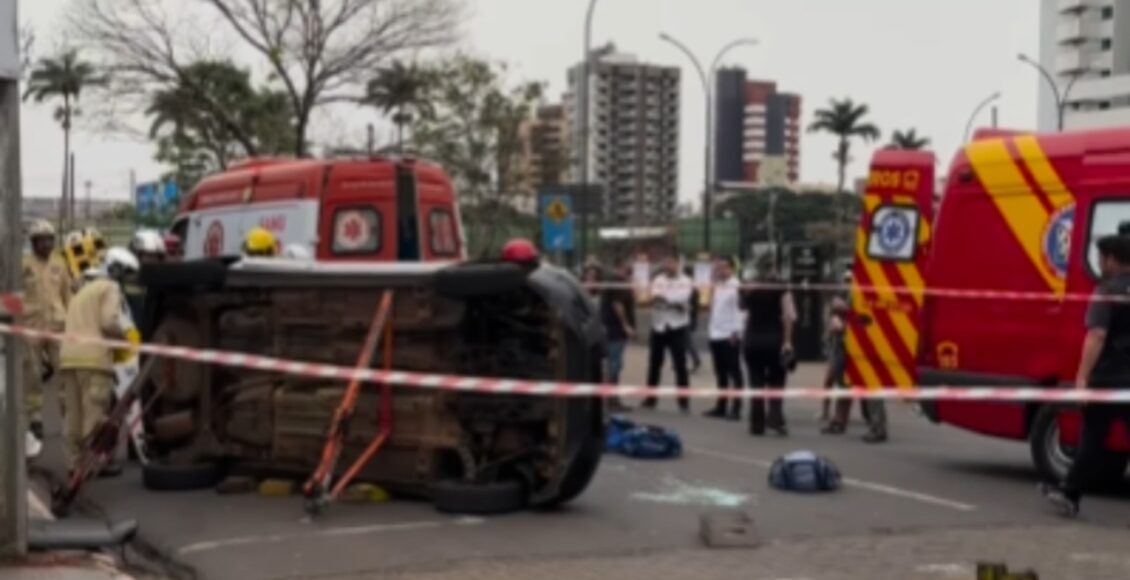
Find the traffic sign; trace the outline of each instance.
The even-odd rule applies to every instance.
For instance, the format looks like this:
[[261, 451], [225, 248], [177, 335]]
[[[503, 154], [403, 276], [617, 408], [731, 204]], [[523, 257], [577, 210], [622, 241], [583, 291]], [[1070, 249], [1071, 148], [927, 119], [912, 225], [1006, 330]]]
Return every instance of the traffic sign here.
[[564, 194], [542, 194], [540, 202], [542, 221], [542, 246], [547, 251], [572, 251], [574, 246], [574, 214], [571, 196]]

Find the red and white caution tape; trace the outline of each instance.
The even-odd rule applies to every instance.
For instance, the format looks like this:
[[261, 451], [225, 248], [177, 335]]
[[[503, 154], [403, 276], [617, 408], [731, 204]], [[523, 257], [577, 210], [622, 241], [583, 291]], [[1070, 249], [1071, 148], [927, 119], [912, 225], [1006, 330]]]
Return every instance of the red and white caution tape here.
[[[828, 283], [759, 283], [741, 283], [742, 290], [785, 290], [793, 292], [806, 291], [833, 293], [845, 293], [856, 291], [867, 294], [890, 295], [909, 297], [924, 296], [976, 300], [992, 299], [1010, 301], [1067, 302], [1130, 302], [1130, 296], [1106, 295], [1099, 296], [1085, 293], [1026, 292], [926, 287], [855, 285]], [[587, 289], [622, 289], [647, 290], [630, 283], [599, 282], [583, 284]], [[698, 289], [712, 289], [712, 284], [695, 284]]]
[[0, 315], [5, 316], [20, 316], [23, 312], [23, 301], [18, 295], [12, 294], [6, 294], [0, 293]]
[[374, 383], [388, 383], [396, 386], [479, 393], [571, 397], [655, 396], [669, 398], [681, 397], [713, 399], [719, 397], [742, 398], [822, 399], [958, 400], [971, 401], [1130, 403], [1130, 390], [1092, 390], [980, 387], [948, 387], [917, 389], [893, 388], [870, 390], [857, 388], [853, 389], [793, 388], [775, 391], [720, 391], [714, 388], [694, 388], [627, 386], [462, 376], [400, 371], [360, 369], [334, 365], [284, 360], [265, 356], [153, 344], [132, 345], [125, 341], [62, 334], [32, 329], [16, 325], [0, 324], [0, 333], [50, 340], [91, 344], [117, 349], [133, 349], [150, 355], [313, 378], [348, 380], [354, 379]]

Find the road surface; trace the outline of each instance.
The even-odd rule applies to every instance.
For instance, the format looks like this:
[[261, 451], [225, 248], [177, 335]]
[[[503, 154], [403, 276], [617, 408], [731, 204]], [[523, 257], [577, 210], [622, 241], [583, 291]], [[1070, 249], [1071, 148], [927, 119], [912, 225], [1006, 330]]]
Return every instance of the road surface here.
[[[857, 421], [846, 437], [819, 436], [815, 402], [789, 402], [787, 409], [792, 433], [789, 438], [752, 438], [744, 425], [700, 416], [711, 403], [696, 400], [692, 416], [677, 415], [673, 401], [663, 401], [660, 411], [633, 413], [635, 419], [673, 427], [683, 436], [687, 454], [679, 460], [652, 462], [607, 456], [591, 489], [567, 509], [551, 513], [526, 513], [494, 518], [447, 517], [437, 513], [426, 503], [403, 501], [365, 505], [338, 505], [316, 523], [306, 520], [298, 497], [219, 496], [212, 492], [157, 494], [142, 490], [137, 471], [91, 485], [87, 496], [113, 517], [138, 517], [144, 539], [203, 578], [277, 579], [288, 578], [391, 578], [409, 580], [556, 578], [668, 578], [768, 580], [907, 579], [973, 579], [977, 562], [1002, 562], [1015, 570], [1031, 568], [1044, 579], [1130, 579], [1130, 494], [1087, 500], [1080, 521], [1064, 521], [1046, 506], [1035, 491], [1036, 476], [1024, 444], [993, 440], [930, 424], [901, 402], [891, 407], [892, 441], [879, 447], [861, 443], [862, 427]], [[769, 489], [766, 468], [775, 457], [796, 449], [812, 449], [833, 459], [848, 478], [845, 490], [827, 495], [791, 495]], [[710, 550], [699, 539], [700, 515], [741, 509], [753, 517], [764, 545], [754, 549]], [[635, 346], [629, 353], [627, 380], [640, 381], [646, 352]], [[791, 380], [796, 384], [814, 385], [823, 369], [807, 364]], [[696, 383], [711, 385], [709, 365], [695, 376]]]

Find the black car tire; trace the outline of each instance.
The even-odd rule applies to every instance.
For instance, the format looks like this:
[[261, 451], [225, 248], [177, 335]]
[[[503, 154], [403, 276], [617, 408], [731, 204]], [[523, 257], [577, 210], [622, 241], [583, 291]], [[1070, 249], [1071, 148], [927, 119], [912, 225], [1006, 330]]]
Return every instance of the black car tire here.
[[[1057, 416], [1062, 409], [1052, 406], [1042, 406], [1035, 415], [1029, 435], [1030, 448], [1033, 461], [1042, 479], [1051, 482], [1061, 482], [1066, 478], [1075, 451], [1059, 445], [1059, 430]], [[1093, 475], [1094, 484], [1102, 488], [1113, 488], [1123, 483], [1130, 458], [1124, 454], [1110, 452], [1100, 466], [1100, 471]]]
[[155, 491], [188, 491], [212, 488], [221, 481], [222, 473], [219, 464], [212, 462], [198, 463], [187, 465], [172, 465], [154, 460], [142, 466], [142, 480], [144, 488]]
[[517, 480], [506, 480], [488, 483], [475, 483], [453, 480], [445, 480], [434, 485], [432, 491], [433, 506], [441, 513], [469, 515], [500, 515], [522, 510], [527, 506], [528, 496], [525, 484]]

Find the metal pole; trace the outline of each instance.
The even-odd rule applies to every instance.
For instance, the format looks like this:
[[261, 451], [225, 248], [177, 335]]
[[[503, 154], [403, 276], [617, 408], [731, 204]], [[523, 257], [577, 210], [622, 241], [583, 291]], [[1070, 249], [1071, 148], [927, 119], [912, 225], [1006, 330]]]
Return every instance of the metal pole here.
[[[23, 556], [26, 552], [27, 512], [26, 495], [27, 490], [24, 440], [26, 431], [21, 370], [21, 344], [13, 335], [2, 337], [3, 351], [0, 355], [3, 373], [0, 382], [0, 427], [0, 485], [0, 556]], [[22, 244], [19, 104], [20, 100], [18, 80], [1, 80], [0, 85], [0, 293], [17, 291], [20, 285], [20, 264]]]
[[998, 128], [998, 108], [995, 104], [991, 110], [991, 125], [994, 129]]
[[1071, 79], [1065, 88], [1062, 94], [1062, 101], [1059, 107], [1059, 127], [1060, 131], [1063, 131], [1065, 127], [1065, 115], [1067, 106], [1069, 102], [1069, 96], [1072, 89], [1084, 73], [1080, 72], [1073, 75]]
[[1058, 85], [1052, 75], [1040, 64], [1029, 57], [1025, 54], [1020, 54], [1017, 59], [1031, 66], [1037, 70], [1049, 85], [1053, 92], [1058, 114], [1058, 130], [1062, 132], [1064, 124], [1064, 100], [1061, 96]]
[[[580, 170], [581, 196], [586, 198], [589, 194], [588, 188], [590, 179], [589, 173], [590, 95], [590, 86], [592, 42], [592, 32], [595, 9], [598, 0], [590, 0], [586, 14], [581, 78], [578, 83], [579, 98], [580, 134]], [[589, 199], [575, 200], [575, 205], [580, 208], [580, 225], [581, 233], [577, 254], [579, 258], [578, 262], [583, 264], [587, 257], [588, 215], [591, 208]]]
[[970, 139], [973, 126], [976, 119], [985, 107], [1002, 97], [999, 91], [994, 93], [979, 103], [970, 116], [966, 125], [963, 142], [967, 143]]

